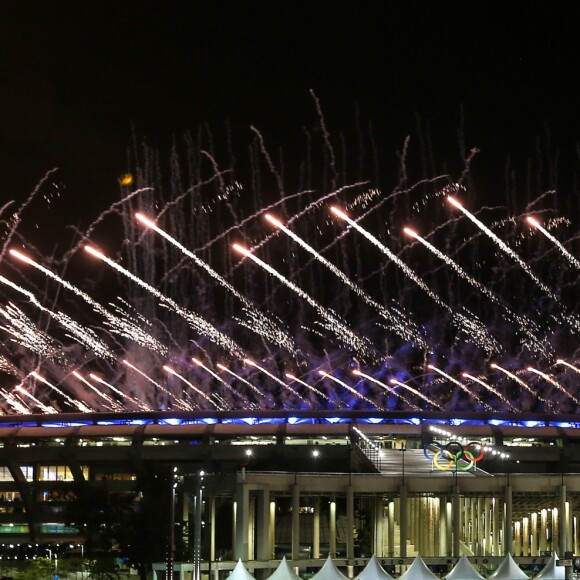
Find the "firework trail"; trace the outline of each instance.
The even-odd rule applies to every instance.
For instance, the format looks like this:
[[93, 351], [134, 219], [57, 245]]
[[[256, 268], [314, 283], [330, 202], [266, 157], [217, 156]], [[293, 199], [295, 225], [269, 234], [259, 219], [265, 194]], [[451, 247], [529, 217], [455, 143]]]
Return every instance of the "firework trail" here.
[[94, 373], [90, 373], [89, 377], [95, 381], [106, 386], [121, 397], [134, 404], [142, 410], [147, 411], [152, 411], [147, 405], [132, 397], [124, 393], [111, 384], [104, 380]]
[[[57, 282], [90, 305], [93, 309], [104, 317], [110, 329], [114, 332], [162, 355], [167, 355], [167, 348], [131, 321], [122, 319], [110, 312], [84, 292], [54, 273], [53, 272], [17, 250], [11, 249], [9, 253], [18, 259], [32, 266], [43, 274]], [[94, 352], [100, 356], [106, 358], [114, 358], [114, 355], [100, 341], [94, 345], [98, 349]], [[91, 331], [83, 331], [77, 326], [76, 330], [80, 332], [84, 340], [87, 338], [87, 334], [97, 336]]]
[[22, 387], [22, 385], [15, 386], [15, 390], [31, 399], [44, 413], [51, 414], [58, 414], [58, 411], [51, 406], [48, 406], [44, 404], [38, 399], [31, 394]]
[[272, 267], [258, 258], [246, 248], [237, 244], [233, 244], [233, 247], [236, 251], [249, 258], [268, 272], [289, 288], [318, 312], [326, 321], [324, 328], [334, 333], [340, 341], [349, 346], [360, 355], [368, 357], [377, 358], [369, 342], [360, 338], [353, 332], [332, 313], [327, 309], [322, 306], [303, 290], [292, 282], [288, 280]]
[[384, 410], [380, 407], [377, 404], [367, 397], [363, 395], [353, 388], [344, 382], [323, 370], [318, 370], [319, 374], [325, 378], [329, 379], [337, 383], [357, 397], [357, 398], [369, 403], [377, 410]]
[[122, 411], [124, 410], [123, 406], [118, 403], [113, 399], [106, 394], [102, 392], [98, 389], [81, 375], [77, 371], [73, 371], [72, 375], [93, 391], [100, 397], [104, 399], [108, 404], [106, 407], [108, 410], [117, 411]]
[[239, 391], [235, 389], [216, 373], [206, 366], [203, 362], [196, 358], [192, 357], [191, 361], [198, 366], [203, 369], [213, 377], [219, 382], [225, 386], [228, 391], [229, 391], [238, 398], [242, 399], [243, 403], [249, 404], [249, 402]]
[[430, 364], [426, 366], [432, 370], [436, 372], [450, 381], [454, 384], [458, 386], [471, 397], [475, 399], [479, 405], [480, 405], [488, 411], [492, 411], [493, 409], [473, 392], [471, 391], [462, 383], [448, 374], [433, 365]]
[[580, 261], [575, 258], [572, 254], [565, 249], [561, 242], [560, 242], [538, 222], [535, 218], [528, 216], [527, 220], [531, 225], [542, 233], [546, 237], [556, 246], [571, 265], [580, 270]]
[[444, 410], [442, 406], [435, 402], [431, 399], [421, 393], [417, 390], [402, 382], [396, 379], [392, 378], [389, 382], [394, 385], [397, 385], [408, 390], [415, 395], [422, 399], [428, 403], [432, 406], [440, 410]]
[[566, 395], [573, 400], [576, 405], [580, 405], [580, 400], [571, 393], [566, 389], [552, 377], [532, 367], [528, 367], [527, 370], [541, 377], [560, 391]]
[[80, 411], [84, 413], [91, 412], [92, 410], [86, 406], [84, 402], [76, 400], [69, 396], [36, 372], [31, 372], [30, 375], [40, 382], [46, 385], [63, 397], [71, 406], [76, 408]]
[[546, 404], [550, 407], [554, 407], [552, 402], [540, 396], [538, 392], [531, 387], [524, 381], [520, 377], [495, 363], [490, 364], [490, 368], [497, 370], [501, 372], [513, 380], [519, 385], [532, 394], [536, 398]]
[[222, 364], [218, 363], [216, 366], [221, 370], [228, 373], [236, 379], [246, 385], [256, 394], [261, 398], [265, 398], [267, 396], [263, 393], [254, 385]]
[[285, 373], [285, 377], [300, 384], [308, 389], [318, 396], [326, 400], [327, 401], [332, 403], [339, 407], [343, 406], [337, 402], [332, 400], [324, 393], [315, 387], [298, 378], [294, 375], [290, 373]]
[[183, 382], [188, 386], [194, 391], [210, 403], [218, 410], [222, 410], [217, 403], [213, 400], [205, 393], [194, 385], [184, 377], [176, 371], [170, 367], [164, 364], [163, 369], [164, 370], [171, 375], [175, 376]]
[[0, 307], [0, 313], [7, 321], [7, 326], [0, 326], [0, 328], [13, 336], [15, 341], [23, 346], [45, 358], [54, 359], [59, 355], [59, 350], [52, 338], [47, 334], [37, 329], [36, 325], [17, 307], [10, 302], [4, 309]]
[[313, 247], [308, 244], [291, 230], [270, 214], [263, 216], [272, 224], [283, 232], [304, 249], [308, 252], [319, 262], [325, 266], [347, 286], [352, 290], [367, 304], [372, 307], [388, 322], [390, 326], [403, 340], [408, 341], [422, 348], [429, 348], [416, 325], [410, 320], [405, 315], [400, 309], [390, 311], [370, 297], [367, 293], [344, 274], [344, 272], [318, 253]]
[[563, 365], [577, 373], [580, 374], [580, 368], [577, 367], [561, 359], [556, 360], [556, 364]]
[[353, 375], [360, 376], [375, 384], [379, 386], [391, 394], [402, 400], [408, 407], [418, 411], [421, 410], [420, 408], [411, 402], [393, 388], [389, 386], [375, 378], [370, 375], [366, 374], [356, 368], [353, 372]]
[[265, 374], [274, 381], [290, 392], [297, 398], [306, 404], [310, 406], [310, 402], [303, 397], [293, 388], [289, 385], [252, 360], [246, 358], [243, 362], [257, 369]]
[[448, 312], [453, 318], [456, 324], [463, 329], [466, 335], [489, 354], [501, 351], [501, 346], [489, 334], [487, 330], [475, 316], [470, 313], [470, 318], [456, 312], [447, 304], [420, 279], [415, 272], [408, 267], [405, 263], [375, 237], [339, 209], [335, 207], [331, 207], [331, 211], [337, 216], [344, 220], [352, 227], [377, 247], [403, 271], [407, 277], [417, 284], [433, 301]]
[[504, 302], [486, 287], [471, 276], [457, 263], [444, 253], [439, 250], [413, 230], [407, 227], [402, 230], [418, 241], [436, 256], [450, 266], [456, 274], [485, 296], [492, 302], [503, 310], [508, 320], [514, 321], [518, 326], [525, 339], [528, 339], [525, 343], [530, 350], [539, 352], [549, 359], [553, 354], [551, 346], [537, 336], [538, 326], [526, 316], [522, 316], [514, 312], [503, 303]]
[[502, 251], [516, 262], [535, 284], [548, 296], [557, 303], [559, 303], [558, 299], [553, 293], [550, 288], [543, 283], [539, 279], [527, 264], [521, 259], [519, 255], [515, 252], [502, 240], [495, 234], [477, 218], [471, 213], [459, 202], [451, 196], [447, 196], [447, 200], [458, 209], [484, 232], [489, 238], [493, 240]]
[[508, 399], [493, 387], [482, 380], [468, 373], [462, 373], [462, 376], [468, 379], [473, 381], [482, 386], [497, 397], [508, 406], [510, 410], [516, 412], [520, 411], [510, 403]]
[[154, 380], [145, 373], [129, 362], [123, 358], [122, 363], [140, 375], [144, 378], [150, 383], [164, 392], [171, 397], [171, 401], [177, 406], [183, 410], [192, 410], [192, 408], [185, 402], [175, 398], [171, 392], [162, 385]]
[[180, 306], [173, 300], [160, 292], [91, 246], [84, 246], [87, 252], [103, 261], [117, 271], [147, 291], [168, 306], [188, 322], [196, 332], [207, 337], [213, 342], [236, 356], [243, 358], [243, 353], [240, 347], [230, 338], [225, 335], [204, 319], [196, 314]]
[[30, 408], [29, 408], [15, 396], [3, 390], [0, 390], [0, 394], [6, 401], [17, 413], [26, 414], [30, 414], [31, 412]]
[[286, 348], [291, 354], [295, 355], [297, 351], [296, 347], [292, 338], [273, 321], [263, 313], [248, 299], [239, 292], [226, 280], [205, 262], [149, 219], [140, 213], [136, 213], [135, 218], [141, 223], [158, 234], [178, 249], [186, 256], [192, 260], [197, 266], [201, 268], [239, 300], [241, 301], [248, 311], [250, 316], [250, 321], [246, 322], [245, 326], [268, 339], [276, 345]]
[[[103, 341], [91, 330], [84, 327], [72, 319], [67, 315], [59, 311], [53, 311], [42, 305], [35, 295], [0, 275], [0, 283], [10, 287], [26, 297], [31, 303], [41, 311], [46, 313], [63, 327], [70, 332], [69, 337], [79, 342], [100, 357], [110, 361], [114, 360], [114, 355]], [[45, 353], [46, 358], [51, 358], [55, 355], [50, 356]]]

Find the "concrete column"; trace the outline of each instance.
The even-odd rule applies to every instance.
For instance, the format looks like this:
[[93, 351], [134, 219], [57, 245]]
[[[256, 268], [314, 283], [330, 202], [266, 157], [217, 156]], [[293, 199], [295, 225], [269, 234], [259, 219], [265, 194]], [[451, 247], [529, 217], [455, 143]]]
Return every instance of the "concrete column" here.
[[380, 497], [375, 500], [374, 511], [374, 553], [379, 557], [384, 556], [384, 544], [385, 546], [384, 538], [385, 534], [384, 501], [384, 497]]
[[560, 514], [558, 508], [553, 508], [552, 511], [552, 538], [551, 551], [560, 551]]
[[329, 550], [331, 557], [335, 557], [336, 551], [336, 500], [335, 496], [331, 496], [330, 500], [329, 511]]
[[445, 508], [445, 518], [446, 538], [445, 542], [446, 550], [444, 555], [448, 556], [452, 556], [453, 546], [453, 501], [447, 501]]
[[540, 513], [540, 529], [539, 540], [538, 545], [539, 551], [547, 551], [547, 531], [548, 530], [547, 523], [547, 509], [542, 509]]
[[567, 549], [567, 540], [566, 503], [566, 484], [561, 484], [559, 491], [559, 543], [557, 549], [562, 558], [564, 553]]
[[530, 555], [530, 537], [529, 518], [524, 516], [522, 523], [522, 556], [526, 556], [526, 557]]
[[291, 528], [292, 550], [292, 560], [299, 560], [300, 527], [299, 529], [300, 502], [300, 486], [296, 484], [291, 485], [292, 501]]
[[273, 559], [273, 554], [271, 549], [270, 540], [271, 536], [270, 531], [270, 495], [269, 488], [266, 487], [258, 492], [257, 501], [257, 559], [262, 560], [268, 560]]
[[492, 551], [492, 555], [497, 556], [502, 555], [500, 552], [500, 513], [499, 502], [498, 498], [494, 497], [492, 501], [493, 505], [492, 522], [493, 546]]
[[250, 509], [249, 492], [247, 484], [243, 483], [236, 483], [235, 520], [235, 539], [234, 548], [235, 546], [234, 556], [236, 560], [241, 558], [244, 562], [250, 559], [249, 552], [249, 516]]
[[491, 532], [492, 508], [492, 503], [491, 498], [487, 497], [484, 502], [483, 515], [484, 522], [483, 523], [483, 536], [484, 540], [482, 548], [482, 556], [491, 555]]
[[400, 514], [400, 558], [406, 558], [407, 554], [408, 521], [408, 490], [405, 484], [399, 486], [399, 498], [400, 502], [399, 506]]
[[209, 504], [210, 524], [210, 552], [209, 556], [211, 561], [215, 561], [216, 557], [215, 547], [216, 529], [216, 500], [213, 494], [210, 500]]
[[538, 536], [539, 532], [538, 525], [538, 516], [537, 512], [533, 512], [530, 517], [530, 556], [539, 556], [538, 545]]
[[313, 539], [312, 554], [312, 558], [320, 558], [320, 496], [315, 496], [313, 499], [313, 526], [312, 535]]
[[251, 560], [256, 559], [255, 543], [256, 531], [256, 495], [250, 495], [249, 505], [248, 524], [248, 559]]
[[462, 502], [463, 506], [463, 540], [466, 545], [470, 548], [471, 532], [470, 521], [469, 517], [470, 515], [470, 498], [463, 498]]
[[565, 502], [565, 522], [566, 544], [566, 550], [571, 551], [572, 549], [572, 532], [570, 514], [570, 506], [569, 502]]
[[387, 553], [390, 558], [394, 557], [395, 553], [395, 501], [389, 501], [388, 508], [388, 539], [387, 546], [388, 550]]
[[506, 485], [504, 489], [504, 515], [503, 546], [503, 550], [504, 554], [512, 553], [512, 544], [513, 540], [512, 531], [512, 485]]
[[477, 540], [478, 550], [477, 554], [481, 557], [484, 553], [484, 549], [485, 527], [485, 522], [487, 515], [485, 508], [485, 498], [479, 497], [477, 500]]
[[447, 525], [448, 521], [447, 516], [447, 502], [445, 497], [439, 497], [439, 541], [437, 553], [436, 555], [442, 557], [447, 555]]
[[349, 559], [354, 559], [354, 528], [355, 530], [354, 521], [354, 487], [350, 484], [346, 486], [346, 505], [347, 527], [346, 557]]
[[452, 554], [453, 558], [458, 558], [461, 556], [460, 551], [460, 540], [461, 520], [460, 497], [460, 489], [458, 485], [453, 487], [452, 510], [453, 521]]
[[274, 556], [275, 552], [275, 536], [276, 514], [276, 500], [270, 502], [269, 508], [270, 512], [270, 519], [269, 532], [270, 532], [269, 539], [270, 551]]
[[512, 541], [512, 551], [513, 555], [517, 557], [522, 555], [521, 542], [521, 521], [514, 521], [514, 535]]

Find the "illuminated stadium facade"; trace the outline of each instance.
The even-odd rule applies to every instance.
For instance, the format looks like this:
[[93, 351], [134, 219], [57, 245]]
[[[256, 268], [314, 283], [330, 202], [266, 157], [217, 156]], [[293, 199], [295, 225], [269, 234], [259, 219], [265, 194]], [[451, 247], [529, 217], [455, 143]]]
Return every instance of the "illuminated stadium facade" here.
[[258, 568], [283, 555], [304, 561], [332, 555], [351, 565], [375, 552], [388, 565], [419, 555], [436, 562], [464, 554], [492, 561], [508, 552], [530, 561], [549, 552], [580, 551], [580, 423], [575, 416], [548, 416], [423, 413], [313, 412], [295, 413], [151, 413], [3, 416], [0, 428], [0, 531], [3, 547], [30, 544], [83, 544], [83, 531], [67, 521], [67, 506], [74, 502], [78, 485], [106, 487], [108, 493], [130, 493], [139, 474], [159, 468], [175, 474], [175, 531], [189, 534], [192, 559], [207, 568], [240, 558]]

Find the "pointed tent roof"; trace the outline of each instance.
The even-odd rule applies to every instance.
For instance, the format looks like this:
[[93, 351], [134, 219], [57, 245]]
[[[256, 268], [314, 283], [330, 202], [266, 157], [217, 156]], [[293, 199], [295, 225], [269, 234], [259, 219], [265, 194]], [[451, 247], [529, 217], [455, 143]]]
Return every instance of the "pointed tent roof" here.
[[297, 575], [288, 563], [285, 556], [284, 556], [280, 563], [274, 572], [269, 576], [269, 580], [300, 580], [299, 576]]
[[317, 573], [312, 576], [311, 580], [347, 580], [347, 578], [336, 566], [329, 555], [325, 563], [322, 567]]
[[559, 559], [556, 553], [554, 551], [551, 557], [547, 563], [544, 568], [533, 578], [543, 580], [563, 580], [565, 577], [565, 566], [557, 566], [556, 563]]
[[465, 555], [462, 555], [460, 559], [449, 573], [443, 577], [447, 580], [483, 580], [484, 577], [476, 570]]
[[357, 575], [354, 580], [393, 580], [392, 576], [385, 571], [380, 564], [376, 556], [377, 555], [373, 555], [365, 567], [362, 572]]
[[232, 572], [228, 578], [228, 580], [256, 580], [248, 571], [243, 564], [240, 558], [237, 563]]
[[415, 559], [409, 568], [399, 578], [399, 580], [430, 580], [439, 579], [439, 577], [432, 572], [431, 572], [422, 559], [418, 554]]
[[489, 576], [489, 579], [498, 580], [526, 580], [529, 578], [524, 571], [520, 569], [516, 562], [514, 560], [510, 553], [508, 553], [500, 565], [494, 573]]

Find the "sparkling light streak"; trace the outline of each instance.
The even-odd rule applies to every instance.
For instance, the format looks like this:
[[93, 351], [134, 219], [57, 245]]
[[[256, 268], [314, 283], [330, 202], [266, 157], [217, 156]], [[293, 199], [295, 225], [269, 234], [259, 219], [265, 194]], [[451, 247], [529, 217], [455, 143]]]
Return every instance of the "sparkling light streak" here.
[[383, 410], [376, 403], [369, 398], [360, 393], [355, 389], [343, 381], [332, 375], [323, 370], [318, 370], [319, 374], [324, 377], [330, 380], [335, 382], [340, 385], [348, 391], [358, 398], [371, 404], [374, 408], [378, 410]]
[[412, 393], [425, 401], [434, 407], [443, 411], [443, 407], [426, 396], [421, 393], [417, 390], [406, 384], [393, 378], [391, 378], [389, 382], [394, 385], [399, 386], [408, 390]]
[[161, 228], [154, 222], [141, 213], [136, 213], [135, 218], [144, 225], [157, 233], [173, 245], [194, 262], [197, 266], [201, 268], [239, 300], [249, 311], [250, 319], [245, 322], [246, 327], [250, 328], [266, 338], [270, 339], [273, 343], [285, 347], [291, 354], [296, 354], [296, 348], [292, 339], [287, 332], [281, 329], [279, 325], [269, 318], [255, 306], [252, 302], [239, 292], [226, 280], [204, 261], [200, 259], [197, 255], [188, 249]]
[[397, 397], [405, 403], [408, 407], [418, 411], [422, 410], [418, 406], [411, 402], [395, 389], [382, 382], [375, 378], [370, 375], [364, 373], [357, 369], [353, 369], [353, 375], [360, 376], [377, 385], [384, 389], [389, 393]]
[[265, 219], [283, 232], [299, 245], [313, 256], [318, 262], [322, 264], [344, 283], [349, 288], [353, 291], [367, 304], [375, 309], [389, 324], [391, 328], [405, 340], [410, 342], [421, 348], [428, 348], [427, 344], [419, 329], [416, 324], [405, 315], [400, 308], [387, 308], [369, 296], [360, 286], [356, 284], [341, 270], [321, 255], [311, 246], [281, 222], [270, 214], [265, 214]]
[[30, 375], [37, 380], [46, 385], [53, 390], [62, 396], [71, 406], [76, 408], [80, 411], [84, 413], [93, 412], [87, 405], [81, 401], [76, 400], [71, 397], [51, 383], [46, 379], [36, 372], [31, 372]]
[[325, 328], [335, 334], [339, 340], [351, 347], [361, 356], [376, 358], [376, 356], [367, 340], [360, 338], [332, 313], [327, 309], [322, 306], [303, 290], [295, 284], [284, 277], [275, 269], [258, 258], [246, 248], [238, 244], [233, 244], [233, 247], [236, 251], [249, 258], [289, 288], [316, 310], [318, 314], [326, 320]]
[[475, 399], [477, 403], [490, 412], [492, 410], [491, 406], [486, 403], [473, 392], [468, 389], [465, 385], [442, 370], [433, 365], [430, 364], [426, 367], [434, 371], [461, 388], [465, 392], [471, 397]]
[[437, 304], [448, 312], [453, 318], [455, 323], [464, 330], [468, 338], [472, 340], [490, 354], [501, 351], [501, 347], [493, 337], [491, 337], [485, 326], [470, 313], [470, 318], [464, 315], [455, 311], [434, 292], [426, 284], [411, 268], [373, 235], [362, 227], [345, 213], [336, 207], [332, 206], [330, 211], [348, 223], [354, 229], [362, 235], [378, 248], [396, 265], [402, 270], [407, 277], [411, 280]]
[[244, 363], [257, 369], [262, 372], [274, 381], [290, 392], [296, 397], [304, 403], [310, 406], [310, 402], [301, 395], [296, 390], [263, 367], [259, 365], [254, 361], [245, 357]]
[[575, 258], [563, 245], [563, 244], [541, 225], [534, 217], [528, 216], [527, 221], [535, 228], [539, 231], [555, 245], [559, 249], [561, 253], [566, 259], [569, 263], [578, 269], [580, 269], [580, 261]]
[[117, 271], [150, 293], [172, 309], [186, 320], [191, 326], [195, 330], [201, 335], [208, 337], [211, 341], [235, 355], [242, 357], [243, 353], [240, 347], [230, 338], [218, 330], [210, 323], [198, 315], [180, 306], [172, 299], [166, 296], [112, 260], [96, 249], [90, 246], [85, 246], [85, 250], [92, 255], [98, 258]]
[[179, 373], [172, 368], [164, 364], [163, 369], [169, 374], [176, 377], [188, 386], [195, 392], [212, 405], [219, 410], [220, 406], [209, 396], [204, 392], [198, 388], [194, 385], [188, 380]]
[[520, 410], [510, 403], [509, 400], [496, 389], [482, 380], [468, 373], [464, 372], [462, 376], [482, 386], [497, 397], [508, 406], [511, 411], [517, 412]]
[[14, 389], [20, 393], [31, 399], [44, 413], [51, 414], [58, 414], [58, 411], [52, 407], [44, 404], [38, 399], [30, 393], [24, 389], [22, 385], [17, 385]]
[[551, 376], [536, 369], [532, 367], [528, 367], [527, 370], [531, 372], [536, 374], [541, 377], [573, 400], [575, 404], [580, 405], [580, 400], [569, 391], [566, 389]]

